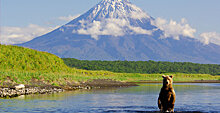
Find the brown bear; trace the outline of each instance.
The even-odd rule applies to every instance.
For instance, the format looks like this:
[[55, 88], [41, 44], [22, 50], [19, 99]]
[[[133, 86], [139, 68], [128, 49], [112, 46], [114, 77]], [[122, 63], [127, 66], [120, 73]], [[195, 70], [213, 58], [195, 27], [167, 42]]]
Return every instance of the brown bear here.
[[174, 112], [174, 105], [176, 96], [175, 93], [173, 86], [172, 88], [173, 79], [172, 81], [173, 76], [172, 75], [170, 76], [163, 75], [162, 78], [163, 76], [163, 85], [160, 92], [158, 100], [158, 106], [162, 113], [163, 112]]

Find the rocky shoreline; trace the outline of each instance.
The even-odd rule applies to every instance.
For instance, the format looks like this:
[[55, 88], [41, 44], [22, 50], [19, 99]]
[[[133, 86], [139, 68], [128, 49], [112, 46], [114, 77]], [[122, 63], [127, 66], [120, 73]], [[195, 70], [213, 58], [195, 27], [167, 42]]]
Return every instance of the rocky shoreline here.
[[[109, 79], [97, 79], [89, 81], [75, 84], [74, 83], [66, 85], [60, 85], [60, 87], [56, 86], [48, 85], [45, 84], [41, 86], [35, 86], [25, 85], [25, 87], [21, 88], [16, 88], [16, 86], [6, 87], [0, 87], [0, 98], [10, 98], [17, 97], [21, 95], [40, 94], [50, 94], [63, 92], [67, 90], [73, 90], [84, 89], [103, 88], [120, 87], [124, 87], [137, 86], [137, 84], [144, 83], [161, 83], [161, 81], [149, 81], [131, 82], [122, 82], [116, 81]], [[198, 81], [179, 81], [174, 83], [220, 83], [220, 81], [218, 80], [200, 80]]]
[[[36, 86], [22, 85], [22, 84], [9, 87], [0, 87], [0, 98], [10, 98], [17, 97], [22, 95], [39, 94], [50, 94], [63, 92], [66, 90], [71, 90], [86, 89], [99, 88], [116, 87], [122, 87], [137, 86], [137, 85], [133, 83], [129, 83], [116, 81], [109, 79], [99, 79], [95, 80], [89, 81], [83, 83], [77, 84], [71, 84], [62, 86], [62, 84], [60, 87], [48, 85], [37, 87]], [[19, 86], [23, 86], [24, 87], [19, 87]]]
[[39, 87], [30, 87], [28, 88], [17, 89], [13, 88], [0, 88], [0, 97], [3, 98], [8, 98], [17, 97], [22, 95], [37, 94], [49, 94], [63, 92], [64, 90], [65, 89], [54, 87], [53, 88], [51, 87], [52, 88], [47, 87], [43, 88]]
[[[36, 86], [24, 85], [27, 87], [19, 88], [14, 87], [16, 86], [6, 87], [0, 87], [0, 98], [10, 98], [17, 97], [22, 95], [39, 94], [50, 94], [63, 92], [67, 90], [74, 90], [83, 89], [102, 88], [120, 87], [124, 87], [137, 86], [137, 84], [144, 83], [161, 83], [161, 81], [149, 81], [131, 82], [122, 82], [116, 81], [109, 79], [98, 79], [90, 81], [89, 81], [77, 84], [72, 84], [64, 85], [59, 87], [50, 85]], [[219, 79], [215, 81], [211, 80], [201, 80], [199, 81], [189, 81], [185, 82], [185, 81], [182, 82], [180, 81], [174, 83], [220, 83]]]

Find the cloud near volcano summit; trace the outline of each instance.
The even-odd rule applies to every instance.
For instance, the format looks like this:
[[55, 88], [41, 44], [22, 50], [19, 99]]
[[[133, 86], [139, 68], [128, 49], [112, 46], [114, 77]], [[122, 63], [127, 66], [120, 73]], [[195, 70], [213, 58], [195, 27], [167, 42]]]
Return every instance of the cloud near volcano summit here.
[[[131, 26], [129, 22], [123, 19], [105, 19], [107, 20], [99, 21], [94, 21], [91, 23], [86, 22], [82, 20], [81, 21], [81, 25], [82, 25], [81, 29], [75, 30], [72, 32], [74, 33], [90, 35], [95, 39], [98, 40], [99, 35], [111, 35], [116, 37], [119, 36], [123, 36], [127, 34], [127, 29], [129, 29], [131, 35], [132, 34], [141, 34], [152, 35], [153, 32], [158, 29], [148, 30], [144, 29], [140, 27]], [[212, 43], [219, 45], [220, 45], [220, 34], [216, 32], [211, 32], [201, 33], [199, 37], [195, 37], [196, 29], [192, 28], [187, 22], [184, 18], [179, 22], [177, 22], [173, 20], [168, 21], [162, 18], [157, 18], [153, 21], [151, 21], [151, 24], [164, 31], [164, 34], [159, 38], [173, 38], [177, 40], [179, 40], [179, 36], [182, 36], [189, 37], [197, 39], [203, 43], [205, 45]], [[3, 44], [17, 44], [26, 42], [51, 31], [58, 27], [59, 26], [53, 27], [45, 27], [34, 24], [29, 24], [28, 26], [24, 27], [3, 27], [1, 28], [1, 32], [0, 43]], [[70, 16], [68, 16], [64, 19], [68, 19]], [[75, 17], [76, 16], [72, 16], [71, 17]]]

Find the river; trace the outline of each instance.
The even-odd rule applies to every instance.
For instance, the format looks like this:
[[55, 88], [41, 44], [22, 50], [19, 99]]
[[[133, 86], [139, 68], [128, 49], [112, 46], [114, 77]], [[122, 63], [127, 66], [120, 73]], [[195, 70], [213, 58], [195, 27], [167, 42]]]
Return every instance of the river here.
[[[18, 112], [22, 113], [27, 112], [27, 113], [36, 112], [38, 113], [53, 112], [71, 113], [84, 112], [100, 113], [105, 112], [123, 113], [132, 112], [132, 113], [139, 112], [158, 112], [157, 104], [157, 100], [161, 86], [161, 84], [142, 84], [139, 86], [124, 88], [119, 88], [97, 89], [86, 90], [68, 91], [56, 94], [33, 95], [21, 96], [16, 98], [8, 99], [0, 99], [0, 112]], [[174, 86], [176, 94], [175, 112], [210, 112], [215, 113], [220, 112], [220, 84], [200, 83], [185, 83], [183, 84], [179, 83], [175, 83]]]

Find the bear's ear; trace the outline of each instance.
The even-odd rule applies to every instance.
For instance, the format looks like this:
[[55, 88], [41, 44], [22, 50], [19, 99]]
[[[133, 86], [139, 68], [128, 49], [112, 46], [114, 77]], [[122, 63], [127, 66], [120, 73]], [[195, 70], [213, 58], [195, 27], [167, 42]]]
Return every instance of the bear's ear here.
[[163, 78], [166, 78], [166, 75], [162, 75]]
[[171, 78], [173, 78], [173, 75], [168, 76]]

